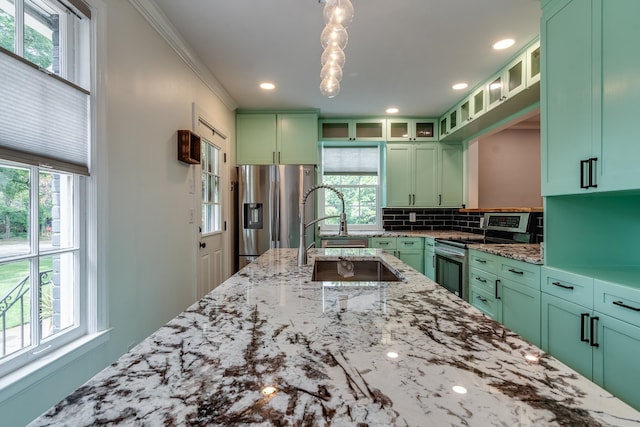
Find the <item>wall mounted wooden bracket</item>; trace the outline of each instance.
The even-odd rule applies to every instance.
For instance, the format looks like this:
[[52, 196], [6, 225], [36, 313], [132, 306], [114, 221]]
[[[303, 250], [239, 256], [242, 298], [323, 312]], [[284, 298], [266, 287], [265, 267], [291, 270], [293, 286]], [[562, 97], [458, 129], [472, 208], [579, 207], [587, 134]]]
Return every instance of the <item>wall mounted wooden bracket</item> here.
[[178, 160], [190, 164], [199, 164], [201, 160], [201, 137], [189, 130], [177, 130], [178, 144]]

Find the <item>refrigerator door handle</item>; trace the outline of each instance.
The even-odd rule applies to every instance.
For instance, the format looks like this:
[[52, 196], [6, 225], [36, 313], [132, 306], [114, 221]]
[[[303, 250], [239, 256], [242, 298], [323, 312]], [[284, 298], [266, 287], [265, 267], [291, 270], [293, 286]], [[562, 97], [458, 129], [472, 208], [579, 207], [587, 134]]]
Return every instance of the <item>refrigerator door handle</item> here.
[[[277, 179], [271, 182], [271, 204], [271, 232], [271, 242], [279, 242], [279, 220], [280, 222], [279, 213], [279, 191]], [[272, 244], [272, 248], [277, 246]]]

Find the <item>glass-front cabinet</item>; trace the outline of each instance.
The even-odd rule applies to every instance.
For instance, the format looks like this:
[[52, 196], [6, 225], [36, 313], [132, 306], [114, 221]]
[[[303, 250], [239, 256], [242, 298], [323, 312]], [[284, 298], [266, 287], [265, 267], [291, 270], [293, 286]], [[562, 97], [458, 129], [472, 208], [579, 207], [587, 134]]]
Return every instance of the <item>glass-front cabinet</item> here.
[[526, 88], [526, 78], [527, 56], [524, 54], [518, 57], [490, 80], [489, 81], [486, 88], [487, 94], [487, 110], [492, 109], [510, 97], [515, 95]]
[[526, 86], [529, 87], [536, 83], [540, 81], [540, 42], [538, 41], [528, 48], [526, 54], [526, 63], [527, 67], [526, 80]]
[[399, 118], [395, 119], [387, 119], [387, 141], [437, 141], [436, 130], [436, 119], [422, 119]]
[[324, 119], [320, 121], [319, 132], [319, 139], [327, 141], [333, 140], [346, 141], [382, 141], [386, 140], [386, 119]]

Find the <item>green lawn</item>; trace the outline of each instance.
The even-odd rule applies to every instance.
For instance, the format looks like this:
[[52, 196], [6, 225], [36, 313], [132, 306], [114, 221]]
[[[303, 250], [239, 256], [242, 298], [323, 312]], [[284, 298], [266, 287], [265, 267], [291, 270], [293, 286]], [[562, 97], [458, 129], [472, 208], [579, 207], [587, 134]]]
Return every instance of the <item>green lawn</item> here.
[[[19, 261], [2, 264], [0, 264], [0, 298], [4, 298], [11, 289], [29, 275], [29, 261]], [[20, 303], [18, 302], [8, 310], [6, 314], [6, 329], [11, 328], [20, 324]], [[53, 260], [51, 256], [41, 258], [40, 271], [44, 271], [52, 269]], [[26, 294], [24, 302], [24, 321], [28, 323], [30, 311], [29, 294]], [[46, 294], [50, 292], [50, 284], [42, 289], [43, 293]], [[0, 306], [0, 310], [2, 310], [3, 306]], [[0, 322], [2, 321], [0, 316]]]

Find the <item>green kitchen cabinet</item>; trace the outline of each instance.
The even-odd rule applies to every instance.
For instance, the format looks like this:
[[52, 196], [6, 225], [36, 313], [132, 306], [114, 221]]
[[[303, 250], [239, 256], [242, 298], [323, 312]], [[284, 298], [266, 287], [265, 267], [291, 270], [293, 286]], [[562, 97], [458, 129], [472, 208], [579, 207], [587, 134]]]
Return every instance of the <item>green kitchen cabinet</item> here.
[[386, 163], [387, 207], [419, 207], [436, 206], [438, 198], [438, 168], [437, 143], [420, 143], [398, 144], [387, 144], [386, 153]]
[[324, 141], [376, 141], [380, 142], [386, 140], [386, 119], [371, 118], [371, 119], [362, 118], [360, 119], [321, 119], [319, 125], [319, 132], [318, 139]]
[[640, 2], [633, 0], [604, 1], [600, 0], [558, 0], [548, 2], [544, 7], [541, 28], [542, 67], [545, 77], [542, 81], [541, 94], [541, 110], [544, 117], [541, 131], [542, 191], [543, 196], [636, 189], [640, 187], [640, 176], [637, 172], [637, 161], [640, 145], [635, 143], [640, 133], [634, 123], [640, 112], [640, 106], [637, 101], [640, 96], [640, 88], [637, 84], [637, 75], [640, 70], [640, 57], [629, 53], [635, 51], [635, 40], [640, 39], [640, 28], [637, 24], [637, 18], [640, 14]]
[[460, 207], [462, 204], [463, 194], [463, 171], [462, 173], [463, 157], [462, 146], [459, 144], [453, 144], [443, 143], [438, 145], [438, 166], [439, 170], [438, 183], [438, 207]]
[[540, 345], [541, 317], [540, 266], [471, 249], [469, 253], [469, 281], [470, 291], [469, 302], [474, 306], [535, 345]]
[[460, 207], [462, 202], [462, 148], [460, 144], [416, 143], [402, 144], [388, 143], [386, 150], [386, 185], [386, 207]]
[[430, 279], [435, 281], [435, 238], [426, 237], [424, 244], [424, 275]]
[[640, 382], [640, 370], [637, 365], [637, 356], [640, 352], [640, 289], [634, 288], [571, 273], [551, 267], [542, 267], [542, 349], [636, 408], [640, 410], [640, 396], [637, 392], [637, 386]]
[[540, 81], [541, 59], [541, 53], [540, 42], [539, 40], [527, 48], [526, 55], [526, 86], [530, 87], [539, 82]]
[[405, 263], [421, 273], [424, 273], [424, 239], [421, 237], [373, 237], [370, 241], [370, 247], [381, 249], [395, 256]]
[[316, 114], [308, 113], [255, 113], [245, 114], [237, 114], [236, 121], [237, 125], [236, 146], [236, 164], [317, 164], [317, 134], [318, 122]]
[[591, 309], [578, 304], [543, 292], [541, 302], [542, 306], [541, 319], [542, 329], [541, 340], [541, 348], [548, 353], [569, 366], [587, 378], [592, 378], [593, 355], [592, 348], [589, 344], [588, 330], [590, 317], [592, 313]]
[[487, 100], [487, 111], [496, 107], [510, 97], [514, 96], [526, 88], [527, 57], [526, 52], [520, 55], [489, 80], [486, 86]]
[[392, 119], [387, 119], [387, 141], [398, 141], [402, 142], [411, 141], [437, 141], [436, 130], [436, 119], [397, 118]]

